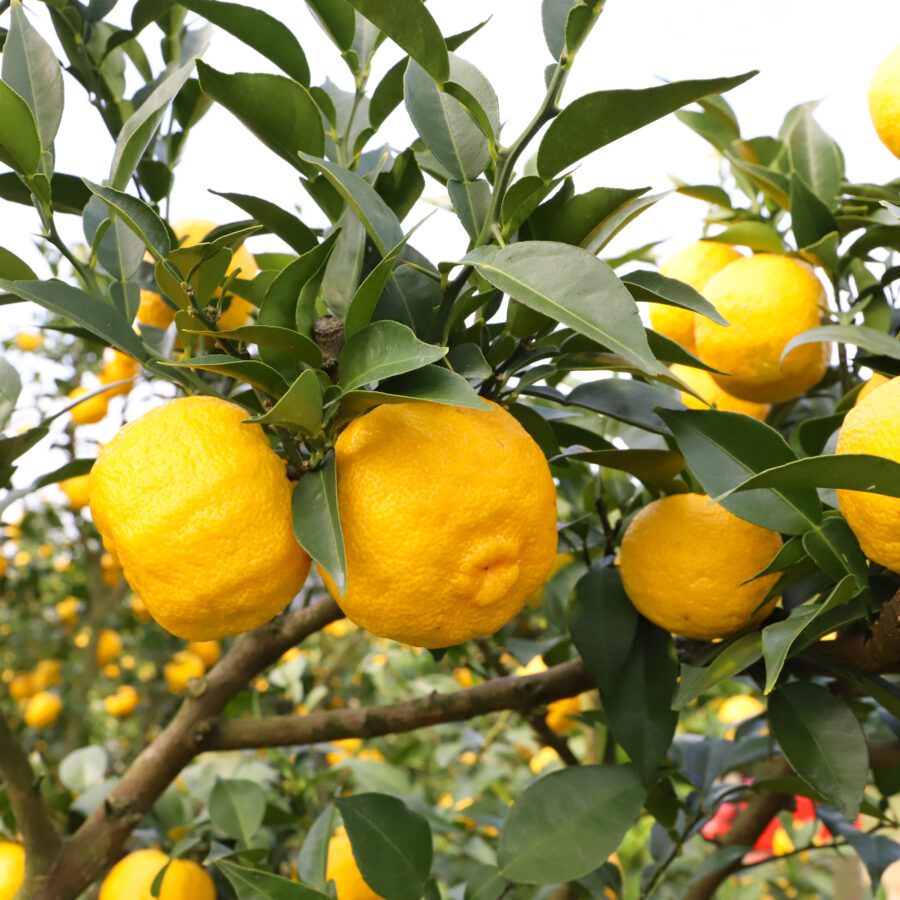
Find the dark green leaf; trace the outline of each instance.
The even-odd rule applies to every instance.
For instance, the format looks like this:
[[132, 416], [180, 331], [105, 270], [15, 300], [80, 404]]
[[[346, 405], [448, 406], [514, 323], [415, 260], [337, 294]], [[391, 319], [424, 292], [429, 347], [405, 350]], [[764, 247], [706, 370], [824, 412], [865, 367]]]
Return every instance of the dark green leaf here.
[[828, 341], [851, 344], [874, 354], [886, 356], [892, 359], [900, 360], [900, 341], [880, 331], [861, 325], [825, 325], [803, 332], [787, 343], [782, 353], [782, 360], [796, 347], [804, 344]]
[[369, 122], [373, 128], [378, 129], [392, 112], [403, 102], [404, 88], [404, 77], [409, 60], [406, 56], [393, 65], [376, 87], [372, 95], [369, 110]]
[[648, 484], [666, 486], [683, 470], [685, 463], [684, 457], [674, 451], [655, 449], [616, 449], [568, 453], [564, 457], [628, 472]]
[[248, 325], [228, 331], [191, 330], [187, 333], [209, 336], [255, 344], [262, 348], [271, 349], [290, 356], [314, 368], [320, 368], [322, 364], [322, 352], [313, 340], [289, 328], [269, 325]]
[[17, 172], [27, 175], [32, 175], [38, 171], [41, 159], [41, 145], [34, 117], [26, 101], [4, 82], [0, 82], [0, 161]]
[[629, 766], [603, 766], [589, 765], [574, 767], [551, 773], [532, 784], [515, 802], [501, 831], [498, 849], [499, 874], [509, 881], [527, 884], [555, 884], [580, 878], [594, 869], [614, 851], [638, 814], [646, 796], [646, 791], [635, 771]]
[[470, 237], [474, 241], [478, 238], [484, 225], [490, 205], [491, 191], [487, 181], [480, 178], [474, 181], [459, 181], [455, 179], [448, 180], [447, 185], [448, 192], [455, 211], [461, 223]]
[[746, 221], [737, 223], [714, 235], [708, 236], [704, 239], [736, 246], [745, 246], [755, 251], [782, 254], [785, 250], [785, 245], [781, 236], [773, 226], [767, 223], [752, 221]]
[[316, 236], [301, 220], [272, 203], [262, 199], [248, 195], [213, 191], [236, 205], [251, 216], [268, 230], [283, 240], [298, 253], [302, 254], [314, 248], [318, 242]]
[[330, 900], [329, 896], [300, 883], [263, 871], [242, 867], [222, 859], [217, 859], [215, 864], [226, 877], [234, 889], [239, 900]]
[[826, 208], [832, 208], [840, 191], [843, 174], [843, 167], [839, 153], [834, 143], [818, 124], [812, 114], [812, 110], [807, 104], [798, 109], [794, 123], [787, 137], [788, 152], [792, 168], [799, 173], [805, 183]]
[[262, 787], [255, 783], [247, 780], [230, 779], [217, 781], [211, 792], [208, 803], [210, 819], [215, 827], [233, 839], [247, 845], [262, 825], [266, 809], [266, 794]]
[[[71, 175], [56, 173], [51, 178], [52, 207], [58, 212], [80, 215], [91, 195], [80, 178]], [[15, 172], [0, 173], [0, 198], [27, 205], [32, 205], [32, 194]], [[4, 145], [2, 118], [0, 118], [0, 154], [2, 154]]]
[[669, 428], [657, 412], [660, 408], [682, 410], [683, 406], [678, 398], [654, 386], [630, 379], [603, 379], [582, 384], [575, 388], [564, 400], [567, 405], [580, 406], [658, 434], [669, 434]]
[[169, 232], [155, 211], [143, 201], [136, 197], [83, 179], [85, 184], [92, 193], [98, 197], [125, 223], [153, 254], [157, 260], [165, 259], [169, 255], [171, 248]]
[[524, 241], [504, 247], [479, 247], [465, 257], [463, 261], [474, 266], [482, 277], [517, 301], [572, 328], [619, 354], [649, 374], [660, 374], [666, 370], [652, 355], [634, 302], [627, 290], [608, 266], [584, 250], [552, 242]]
[[233, 3], [219, 2], [215, 0], [178, 0], [181, 5], [201, 15], [212, 23], [235, 36], [273, 62], [285, 73], [305, 87], [309, 87], [310, 77], [308, 65], [302, 48], [292, 33], [282, 22], [261, 10]]
[[182, 368], [194, 368], [221, 374], [250, 384], [278, 397], [284, 394], [288, 386], [277, 370], [258, 360], [249, 360], [233, 359], [216, 354], [196, 357], [180, 362], [163, 362], [159, 365]]
[[299, 376], [271, 409], [261, 416], [254, 417], [251, 421], [263, 424], [280, 424], [312, 436], [316, 435], [321, 431], [323, 415], [323, 393], [316, 373], [309, 369], [302, 372]]
[[306, 883], [317, 889], [324, 889], [326, 883], [328, 847], [334, 828], [335, 807], [329, 803], [324, 810], [320, 813], [307, 833], [297, 859], [298, 876]]
[[344, 332], [347, 341], [370, 324], [378, 302], [395, 268], [397, 259], [404, 248], [409, 236], [404, 236], [400, 243], [387, 254], [369, 274], [353, 294], [344, 316]]
[[691, 702], [716, 685], [739, 674], [762, 657], [763, 653], [760, 632], [752, 632], [738, 638], [717, 655], [708, 666], [698, 667], [682, 663], [679, 683], [672, 705], [674, 710], [681, 711]]
[[868, 573], [866, 559], [853, 532], [845, 520], [838, 516], [825, 518], [823, 522], [803, 535], [803, 546], [807, 553], [825, 573], [838, 582], [847, 575], [852, 575], [860, 589], [868, 584]]
[[806, 248], [815, 244], [828, 234], [838, 231], [838, 226], [830, 210], [812, 191], [797, 172], [792, 172], [790, 180], [790, 205], [792, 229], [799, 248]]
[[792, 768], [808, 785], [840, 809], [845, 816], [852, 820], [857, 816], [867, 780], [868, 766], [868, 752], [865, 739], [857, 719], [843, 699], [835, 696], [824, 686], [808, 682], [793, 682], [773, 691], [769, 701], [769, 718], [773, 734]]
[[350, 50], [353, 45], [356, 26], [356, 18], [354, 10], [346, 0], [307, 0], [307, 4], [319, 22], [340, 50], [345, 51]]
[[724, 326], [729, 324], [708, 300], [692, 287], [678, 280], [650, 270], [638, 270], [622, 276], [622, 280], [635, 299], [666, 304], [694, 311]]
[[334, 455], [330, 454], [322, 467], [304, 474], [297, 483], [293, 494], [292, 505], [293, 530], [298, 542], [312, 559], [322, 567], [332, 578], [341, 597], [346, 589], [346, 559], [338, 509], [337, 474]]
[[0, 278], [6, 279], [11, 281], [26, 280], [37, 280], [37, 276], [30, 267], [30, 266], [10, 251], [0, 246]]
[[639, 90], [623, 90], [599, 91], [580, 97], [567, 106], [553, 121], [541, 141], [537, 163], [539, 175], [550, 178], [588, 154], [704, 96], [729, 90], [743, 83], [754, 75], [755, 71], [737, 77], [676, 82]]
[[253, 73], [224, 74], [198, 60], [197, 67], [202, 89], [207, 95], [230, 111], [267, 146], [295, 167], [300, 168], [297, 153], [302, 152], [320, 156], [324, 153], [325, 137], [319, 108], [306, 88], [294, 80], [275, 74]]
[[363, 793], [337, 799], [336, 803], [346, 828], [356, 863], [366, 882], [376, 893], [388, 900], [419, 900], [430, 873], [433, 853], [431, 829], [424, 817], [408, 808], [401, 800], [384, 794]]

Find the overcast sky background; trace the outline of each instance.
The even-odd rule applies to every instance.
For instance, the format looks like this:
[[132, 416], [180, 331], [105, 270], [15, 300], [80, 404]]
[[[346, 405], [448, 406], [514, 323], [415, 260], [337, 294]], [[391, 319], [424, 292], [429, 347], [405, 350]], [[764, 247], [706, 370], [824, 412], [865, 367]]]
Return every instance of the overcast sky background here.
[[[563, 97], [564, 104], [591, 90], [647, 87], [665, 80], [718, 77], [759, 69], [761, 74], [727, 95], [739, 116], [745, 137], [776, 133], [786, 110], [803, 101], [821, 100], [817, 119], [844, 149], [850, 179], [880, 183], [900, 176], [900, 164], [878, 140], [868, 116], [866, 94], [875, 67], [900, 40], [900, 2], [893, 0], [715, 0], [608, 0], [607, 7], [578, 57]], [[254, 194], [292, 209], [297, 204], [310, 225], [325, 222], [304, 192], [293, 169], [264, 147], [225, 110], [214, 106], [192, 133], [176, 178], [170, 218], [207, 218], [221, 223], [242, 218], [242, 213], [209, 189]], [[499, 95], [504, 144], [510, 144], [532, 116], [543, 94], [543, 68], [552, 61], [541, 32], [540, 0], [430, 0], [429, 9], [447, 35], [470, 28], [490, 15], [492, 20], [459, 51], [486, 74]], [[576, 187], [583, 191], [598, 186], [670, 188], [669, 174], [691, 183], [715, 183], [718, 168], [710, 146], [670, 116], [591, 155], [575, 172]], [[66, 106], [56, 145], [58, 170], [102, 181], [108, 173], [114, 143], [77, 82], [65, 76]], [[610, 247], [610, 255], [655, 240], [667, 240], [661, 251], [665, 256], [699, 236], [704, 203], [673, 194], [634, 221]], [[277, 17], [295, 32], [307, 55], [315, 85], [328, 77], [344, 89], [353, 89], [348, 70], [301, 0], [242, 0]], [[32, 209], [0, 200], [0, 244], [28, 260], [41, 273], [46, 273], [32, 240], [39, 223]], [[451, 213], [439, 211], [416, 234], [415, 245], [434, 261], [459, 259], [467, 240]], [[272, 64], [228, 34], [218, 32], [203, 59], [223, 71], [276, 71]], [[391, 116], [370, 148], [388, 142], [397, 150], [405, 148], [415, 135], [402, 106]], [[6, 338], [40, 318], [41, 312], [25, 303], [0, 307], [0, 338]], [[389, 41], [376, 54], [371, 87], [401, 54]], [[26, 0], [26, 9], [43, 34], [58, 48], [42, 3]], [[51, 469], [39, 446], [29, 456], [17, 482]], [[157, 72], [161, 68], [159, 29], [150, 25], [141, 38]], [[80, 218], [59, 216], [59, 229], [70, 243], [82, 240]], [[132, 1], [120, 0], [111, 17], [116, 24], [128, 27]], [[107, 439], [115, 422], [80, 429], [84, 438]], [[435, 206], [420, 202], [404, 223], [407, 228], [433, 211]], [[266, 235], [248, 242], [251, 250], [279, 249], [278, 240]], [[151, 398], [135, 391], [127, 414], [130, 419]], [[446, 191], [429, 179], [423, 198], [440, 201]], [[33, 424], [37, 411], [22, 409], [13, 422]], [[36, 358], [12, 360], [29, 376]], [[0, 25], [8, 25], [8, 13], [0, 17]]]

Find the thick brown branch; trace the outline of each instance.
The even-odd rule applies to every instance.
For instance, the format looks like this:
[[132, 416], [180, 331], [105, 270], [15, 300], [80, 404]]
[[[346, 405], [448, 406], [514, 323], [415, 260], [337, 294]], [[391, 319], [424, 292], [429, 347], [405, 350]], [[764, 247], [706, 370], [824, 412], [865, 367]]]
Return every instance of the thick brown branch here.
[[342, 615], [332, 599], [325, 599], [243, 636], [183, 703], [169, 725], [135, 760], [104, 802], [65, 843], [48, 879], [49, 887], [30, 893], [29, 900], [71, 900], [88, 887], [120, 853], [125, 840], [169, 784], [202, 748], [203, 739], [225, 706], [255, 675], [274, 662], [288, 649]]
[[883, 607], [870, 632], [856, 632], [841, 636], [837, 640], [819, 645], [818, 652], [821, 657], [832, 663], [873, 672], [896, 671], [900, 658], [900, 591], [898, 591]]
[[61, 839], [51, 820], [42, 796], [39, 783], [24, 751], [10, 729], [5, 717], [0, 713], [0, 778], [4, 783], [17, 826], [22, 835], [26, 856], [26, 888], [39, 887], [45, 879], [61, 847]]
[[233, 719], [219, 721], [201, 746], [205, 750], [226, 750], [280, 746], [300, 746], [352, 737], [367, 738], [409, 731], [434, 725], [471, 719], [475, 716], [509, 709], [522, 710], [578, 694], [595, 686], [582, 662], [578, 660], [549, 668], [545, 672], [530, 676], [510, 676], [493, 679], [475, 687], [446, 694], [437, 693], [387, 706], [311, 713], [305, 716], [275, 716], [258, 719]]

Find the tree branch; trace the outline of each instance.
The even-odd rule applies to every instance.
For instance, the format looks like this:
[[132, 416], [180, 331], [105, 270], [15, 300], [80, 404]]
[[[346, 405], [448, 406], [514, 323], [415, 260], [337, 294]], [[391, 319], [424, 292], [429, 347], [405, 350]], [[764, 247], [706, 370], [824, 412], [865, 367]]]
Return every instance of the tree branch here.
[[520, 710], [576, 695], [593, 687], [594, 683], [581, 661], [577, 660], [549, 668], [545, 672], [530, 676], [510, 676], [494, 679], [468, 689], [445, 694], [436, 693], [387, 706], [311, 713], [304, 716], [274, 716], [255, 719], [219, 720], [203, 741], [201, 750], [227, 750], [283, 746], [300, 746], [354, 737], [367, 738], [410, 731], [439, 724], [468, 720], [476, 716], [508, 709]]
[[39, 782], [28, 760], [26, 753], [13, 734], [4, 715], [0, 714], [0, 777], [5, 785], [11, 808], [18, 828], [22, 835], [26, 858], [25, 888], [38, 887], [45, 881], [62, 844], [61, 838], [51, 820], [41, 792]]
[[819, 645], [817, 649], [818, 655], [832, 663], [873, 672], [895, 671], [900, 660], [900, 590], [882, 607], [877, 619], [871, 627], [871, 632], [856, 632], [844, 635], [834, 641]]
[[207, 676], [199, 681], [167, 727], [135, 760], [106, 799], [65, 843], [47, 879], [47, 885], [29, 895], [30, 900], [71, 900], [87, 888], [119, 854], [126, 839], [170, 783], [202, 748], [202, 744], [225, 705], [261, 671], [274, 662], [288, 649], [342, 615], [336, 604], [329, 598], [299, 610], [243, 636]]

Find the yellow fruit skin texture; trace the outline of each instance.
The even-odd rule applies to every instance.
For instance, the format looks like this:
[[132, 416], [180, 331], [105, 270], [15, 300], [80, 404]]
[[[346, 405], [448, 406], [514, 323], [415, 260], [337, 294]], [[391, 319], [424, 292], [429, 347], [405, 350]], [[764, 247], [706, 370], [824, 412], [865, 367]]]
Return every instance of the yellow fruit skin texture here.
[[383, 900], [380, 896], [365, 882], [353, 856], [350, 842], [345, 830], [342, 826], [336, 830], [329, 843], [326, 880], [334, 880], [338, 900]]
[[258, 425], [243, 423], [248, 414], [236, 405], [215, 398], [198, 396], [174, 400], [153, 410], [123, 428], [102, 451], [91, 473], [91, 511], [106, 547], [123, 568], [128, 583], [141, 598], [153, 619], [172, 633], [187, 640], [212, 640], [250, 630], [270, 620], [292, 600], [307, 577], [310, 561], [292, 534], [291, 487], [282, 464]]
[[742, 399], [770, 403], [793, 399], [818, 383], [826, 371], [831, 347], [826, 343], [805, 344], [795, 348], [781, 363], [781, 355], [788, 342], [800, 333], [820, 325], [826, 297], [822, 284], [810, 268], [794, 259], [770, 254], [760, 254], [733, 262], [709, 280], [703, 293], [729, 323], [729, 327], [721, 326], [703, 316], [695, 319], [696, 352], [704, 363], [730, 374], [712, 376], [726, 392]]
[[778, 577], [777, 573], [743, 584], [772, 561], [783, 542], [778, 534], [738, 518], [719, 505], [709, 504], [707, 495], [677, 494], [653, 501], [641, 510], [629, 524], [621, 545], [620, 568], [625, 589], [632, 602], [645, 617], [669, 631], [691, 638], [704, 640], [731, 635], [746, 629], [766, 617], [778, 599], [773, 600], [751, 619], [751, 615]]
[[[99, 900], [152, 900], [151, 887], [156, 876], [169, 860], [167, 855], [156, 849], [145, 849], [131, 853], [117, 863], [108, 874], [101, 887]], [[163, 878], [158, 900], [216, 900], [216, 891], [212, 878], [195, 862], [177, 859], [172, 861]]]
[[70, 508], [74, 511], [79, 511], [88, 505], [89, 501], [89, 488], [90, 474], [65, 479], [60, 482], [59, 486], [66, 495], [68, 499]]
[[520, 612], [530, 595], [543, 584], [557, 554], [556, 491], [544, 455], [518, 422], [498, 405], [483, 411], [419, 402], [381, 406], [351, 423], [336, 441], [338, 498], [346, 552], [348, 577], [346, 594], [340, 598], [329, 575], [323, 574], [326, 585], [347, 617], [376, 635], [427, 648], [451, 646], [495, 631]]
[[867, 381], [859, 392], [854, 405], [857, 405], [865, 400], [869, 395], [882, 386], [888, 383], [891, 380], [885, 376], [875, 372]]
[[709, 372], [680, 364], [673, 364], [669, 370], [692, 388], [707, 401], [706, 405], [692, 395], [681, 391], [681, 402], [690, 409], [707, 409], [714, 406], [717, 410], [742, 413], [762, 421], [765, 420], [771, 408], [769, 404], [757, 403], [740, 399], [729, 394], [717, 384]]
[[174, 319], [175, 311], [159, 294], [148, 290], [140, 290], [140, 303], [136, 317], [138, 321], [147, 325], [166, 330]]
[[[711, 241], [697, 241], [675, 254], [660, 266], [660, 274], [685, 282], [696, 290], [702, 292], [709, 279], [727, 265], [743, 256], [729, 245]], [[691, 311], [664, 304], [651, 303], [648, 308], [653, 329], [674, 340], [693, 353], [695, 346], [694, 330], [695, 314]]]
[[[871, 454], [900, 462], [900, 376], [881, 386], [847, 413], [840, 431], [836, 453]], [[895, 572], [900, 573], [900, 499], [858, 491], [840, 490], [837, 493], [840, 510], [858, 539], [861, 547], [867, 557]]]
[[[80, 403], [71, 409], [72, 421], [77, 425], [93, 424], [100, 421], [105, 417], [108, 407], [108, 393], [102, 393]], [[88, 388], [80, 386], [72, 390], [69, 395], [70, 400], [75, 400], [79, 397], [90, 392]]]
[[[232, 295], [229, 306], [217, 321], [217, 330], [226, 331], [240, 327], [246, 324], [253, 309], [253, 305], [242, 298]], [[201, 242], [206, 235], [217, 227], [216, 223], [206, 220], [184, 219], [174, 225], [173, 230], [182, 241], [181, 246], [189, 247]], [[254, 256], [242, 245], [233, 252], [231, 261], [226, 271], [226, 276], [240, 269], [239, 279], [252, 279], [258, 271]]]
[[884, 60], [877, 69], [870, 84], [868, 99], [870, 116], [879, 138], [894, 155], [900, 158], [900, 44]]
[[26, 725], [33, 728], [42, 728], [49, 727], [56, 723], [62, 708], [62, 701], [60, 697], [45, 691], [41, 691], [30, 698], [26, 706], [24, 717]]
[[0, 842], [0, 900], [13, 900], [24, 879], [25, 871], [25, 852], [21, 845], [9, 842]]

